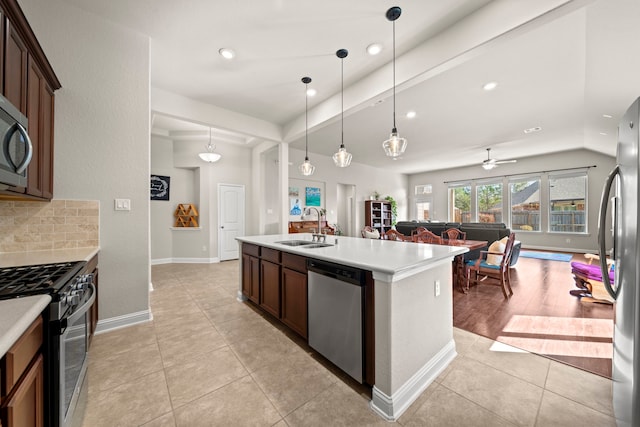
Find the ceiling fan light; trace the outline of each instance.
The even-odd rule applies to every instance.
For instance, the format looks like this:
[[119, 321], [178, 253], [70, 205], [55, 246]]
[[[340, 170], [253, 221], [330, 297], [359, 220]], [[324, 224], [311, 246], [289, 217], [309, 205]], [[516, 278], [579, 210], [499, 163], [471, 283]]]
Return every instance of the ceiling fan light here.
[[337, 167], [347, 167], [350, 165], [352, 158], [352, 154], [346, 151], [345, 145], [341, 145], [339, 149], [333, 156], [333, 161]]
[[302, 175], [309, 176], [313, 174], [315, 170], [315, 166], [312, 165], [309, 160], [307, 156], [304, 161], [299, 167], [299, 171], [300, 171]]
[[495, 168], [496, 166], [496, 164], [494, 163], [483, 163], [482, 166], [485, 170], [491, 170]]
[[407, 139], [399, 137], [397, 130], [394, 128], [388, 140], [384, 141], [382, 145], [386, 155], [390, 157], [396, 157], [401, 156], [405, 152], [407, 145]]

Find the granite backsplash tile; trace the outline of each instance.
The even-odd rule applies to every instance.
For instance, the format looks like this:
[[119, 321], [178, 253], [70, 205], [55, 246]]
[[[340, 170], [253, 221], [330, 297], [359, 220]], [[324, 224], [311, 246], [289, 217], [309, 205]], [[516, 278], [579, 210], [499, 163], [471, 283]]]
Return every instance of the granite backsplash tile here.
[[99, 201], [67, 200], [54, 200], [46, 202], [0, 201], [0, 253], [90, 247], [99, 247]]

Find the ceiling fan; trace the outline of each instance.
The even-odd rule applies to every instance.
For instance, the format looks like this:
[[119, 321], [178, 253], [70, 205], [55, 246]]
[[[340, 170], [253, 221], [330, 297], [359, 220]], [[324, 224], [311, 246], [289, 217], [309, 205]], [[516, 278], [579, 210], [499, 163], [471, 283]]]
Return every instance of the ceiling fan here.
[[487, 159], [482, 162], [482, 166], [485, 170], [489, 170], [493, 169], [498, 166], [496, 165], [508, 163], [514, 163], [518, 161], [514, 159], [510, 160], [498, 160], [490, 157], [490, 152], [491, 148], [487, 148]]

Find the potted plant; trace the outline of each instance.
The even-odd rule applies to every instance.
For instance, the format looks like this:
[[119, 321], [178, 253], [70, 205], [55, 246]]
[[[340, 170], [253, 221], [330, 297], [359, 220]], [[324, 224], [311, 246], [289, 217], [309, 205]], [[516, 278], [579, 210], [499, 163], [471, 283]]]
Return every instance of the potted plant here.
[[374, 190], [374, 191], [371, 196], [371, 199], [374, 200], [379, 200], [380, 198], [380, 193], [378, 193], [378, 192]]

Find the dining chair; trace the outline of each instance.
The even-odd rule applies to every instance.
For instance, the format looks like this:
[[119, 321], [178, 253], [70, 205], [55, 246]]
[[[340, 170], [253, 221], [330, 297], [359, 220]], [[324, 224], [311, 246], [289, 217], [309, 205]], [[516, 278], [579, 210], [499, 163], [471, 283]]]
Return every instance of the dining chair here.
[[375, 239], [379, 239], [380, 237], [379, 231], [370, 226], [365, 226], [361, 231], [361, 236], [364, 238]]
[[[480, 258], [467, 261], [466, 266], [466, 277], [467, 281], [466, 286], [468, 290], [471, 283], [476, 284], [485, 283], [497, 285], [501, 287], [504, 296], [507, 300], [513, 293], [510, 282], [510, 270], [509, 266], [515, 239], [515, 233], [511, 233], [508, 238], [503, 252], [480, 251]], [[487, 259], [487, 255], [493, 255], [499, 258], [499, 264], [488, 263]]]
[[464, 232], [456, 228], [449, 228], [441, 233], [441, 237], [444, 239], [453, 240], [466, 240], [466, 232]]
[[412, 230], [411, 231], [411, 237], [413, 237], [419, 233], [425, 231], [427, 231], [427, 228], [420, 226]]
[[430, 231], [425, 229], [424, 231], [421, 231], [413, 236], [413, 241], [419, 243], [442, 244], [443, 244], [443, 239]]
[[382, 234], [381, 238], [384, 240], [405, 241], [412, 241], [411, 237], [406, 236], [396, 230], [392, 229], [389, 230]]

